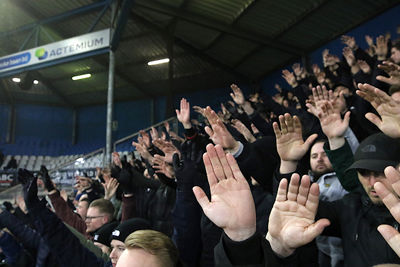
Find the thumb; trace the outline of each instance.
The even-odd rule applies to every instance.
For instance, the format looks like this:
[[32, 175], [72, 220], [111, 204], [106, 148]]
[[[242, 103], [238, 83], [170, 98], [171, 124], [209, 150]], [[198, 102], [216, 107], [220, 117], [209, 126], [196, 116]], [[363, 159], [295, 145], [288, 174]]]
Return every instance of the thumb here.
[[320, 219], [306, 228], [305, 233], [304, 232], [306, 241], [310, 242], [322, 233], [326, 227], [330, 225], [330, 221], [329, 220], [324, 218], [325, 219]]
[[192, 189], [197, 201], [200, 205], [202, 207], [203, 211], [210, 205], [210, 202], [207, 196], [203, 190], [198, 186], [196, 186]]
[[206, 133], [210, 136], [208, 137], [212, 137], [213, 135], [214, 134], [212, 129], [208, 126], [206, 126], [205, 129]]
[[368, 120], [374, 124], [375, 124], [379, 129], [382, 123], [381, 119], [375, 114], [373, 113], [369, 113], [365, 114], [365, 116]]
[[345, 114], [343, 121], [346, 125], [349, 125], [350, 117], [351, 112], [349, 111], [348, 110]]
[[318, 136], [318, 134], [313, 134], [311, 135], [305, 140], [304, 145], [308, 147], [310, 147], [313, 142], [315, 141]]
[[399, 232], [389, 225], [380, 225], [378, 228], [378, 230], [390, 246], [396, 253], [399, 257], [400, 255], [400, 237]]

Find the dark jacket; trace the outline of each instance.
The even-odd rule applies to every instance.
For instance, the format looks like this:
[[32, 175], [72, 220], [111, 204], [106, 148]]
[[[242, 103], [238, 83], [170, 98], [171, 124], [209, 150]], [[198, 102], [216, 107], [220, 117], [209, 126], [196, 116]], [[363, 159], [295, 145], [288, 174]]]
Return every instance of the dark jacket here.
[[7, 211], [3, 211], [0, 215], [0, 223], [1, 227], [5, 227], [16, 237], [20, 240], [24, 248], [35, 258], [36, 258], [35, 263], [36, 262], [35, 266], [57, 266], [55, 258], [50, 254], [50, 249], [44, 240], [36, 231], [19, 219], [12, 214]]
[[[344, 262], [345, 266], [370, 266], [385, 263], [400, 263], [400, 259], [389, 246], [377, 230], [378, 226], [383, 223], [398, 227], [398, 224], [391, 215], [385, 206], [374, 205], [369, 198], [360, 184], [356, 188], [356, 174], [344, 172], [353, 162], [351, 149], [346, 144], [333, 154], [330, 150], [325, 150], [343, 187], [353, 189], [352, 193], [347, 194], [344, 198], [333, 202], [320, 201], [316, 218], [327, 218], [331, 222], [330, 226], [326, 228], [322, 235], [341, 237], [344, 253]], [[290, 181], [291, 173], [279, 176], [278, 179], [286, 178]], [[343, 184], [343, 177], [347, 177], [352, 182]], [[337, 152], [341, 152], [334, 157]], [[347, 176], [342, 175], [347, 174]]]
[[35, 204], [33, 207], [29, 208], [29, 212], [34, 219], [34, 224], [38, 232], [48, 245], [53, 255], [56, 256], [60, 266], [70, 267], [71, 266], [77, 267], [82, 266], [100, 267], [105, 266], [110, 266], [111, 262], [106, 262], [102, 259], [95, 256], [95, 254], [81, 244], [79, 239], [72, 233], [69, 230], [57, 216], [46, 208], [42, 200], [41, 202]]
[[79, 232], [84, 235], [87, 239], [92, 240], [93, 238], [90, 234], [86, 232], [86, 224], [84, 220], [68, 206], [67, 202], [60, 196], [60, 192], [58, 190], [53, 194], [49, 194], [48, 196], [54, 208], [55, 212], [57, 215], [61, 220], [77, 230]]
[[266, 266], [270, 267], [287, 266], [298, 266], [298, 257], [296, 252], [292, 255], [286, 258], [280, 258], [273, 252], [268, 241], [260, 234], [257, 233], [248, 239], [241, 242], [232, 241], [226, 234], [223, 234], [221, 240], [215, 249], [215, 267], [228, 267], [232, 266], [243, 267], [262, 267]]
[[327, 202], [321, 201], [318, 209], [317, 218], [327, 218], [332, 223], [325, 230], [322, 235], [334, 236], [342, 238], [342, 242], [344, 253], [344, 262], [345, 266], [371, 266], [386, 263], [393, 263], [400, 264], [400, 259], [394, 251], [390, 247], [378, 231], [377, 227], [382, 224], [387, 224], [398, 228], [399, 224], [394, 219], [385, 206], [373, 204], [362, 188], [346, 195], [343, 199], [333, 202]]

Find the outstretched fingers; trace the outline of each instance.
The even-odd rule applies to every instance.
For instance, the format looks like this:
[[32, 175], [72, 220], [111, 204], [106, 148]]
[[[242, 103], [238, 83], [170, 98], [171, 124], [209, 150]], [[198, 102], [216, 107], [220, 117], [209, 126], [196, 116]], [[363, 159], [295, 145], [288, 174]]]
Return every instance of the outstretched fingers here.
[[395, 252], [400, 258], [400, 235], [398, 231], [391, 226], [389, 225], [381, 225], [377, 228], [386, 241]]
[[238, 181], [242, 181], [247, 183], [247, 182], [238, 165], [235, 159], [232, 155], [228, 153], [226, 156], [228, 163], [232, 171], [234, 178]]
[[314, 214], [316, 214], [319, 202], [319, 188], [318, 184], [314, 183], [311, 186], [309, 191], [307, 200], [305, 205], [308, 210]]
[[198, 186], [196, 186], [192, 189], [197, 201], [200, 205], [202, 207], [203, 211], [207, 209], [211, 203], [210, 202], [208, 198], [203, 189], [202, 189]]
[[287, 200], [287, 192], [288, 180], [284, 178], [280, 181], [278, 189], [276, 198], [276, 202], [283, 202]]
[[287, 195], [287, 199], [290, 201], [296, 201], [297, 199], [299, 189], [300, 179], [299, 175], [295, 173], [296, 174], [293, 174], [290, 181]]
[[307, 176], [303, 176], [300, 183], [299, 192], [297, 198], [297, 203], [298, 203], [303, 206], [305, 206], [308, 197], [310, 186], [310, 178]]
[[210, 187], [211, 187], [219, 182], [214, 172], [214, 170], [209, 156], [208, 153], [204, 153], [203, 156], [203, 161], [205, 166], [207, 177]]

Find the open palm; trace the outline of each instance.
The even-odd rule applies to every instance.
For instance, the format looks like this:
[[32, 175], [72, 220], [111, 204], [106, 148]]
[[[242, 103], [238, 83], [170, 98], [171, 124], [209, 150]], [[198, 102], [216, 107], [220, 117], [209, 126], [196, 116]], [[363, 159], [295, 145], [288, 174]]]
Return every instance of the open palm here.
[[207, 147], [207, 153], [204, 154], [203, 159], [206, 168], [207, 176], [210, 187], [211, 197], [211, 202], [200, 187], [194, 187], [194, 192], [197, 200], [201, 206], [205, 214], [213, 223], [222, 228], [231, 239], [237, 241], [245, 240], [254, 234], [256, 225], [255, 207], [252, 195], [248, 184], [241, 172], [233, 156], [229, 154], [225, 155], [222, 147], [218, 145], [214, 147], [211, 143]]

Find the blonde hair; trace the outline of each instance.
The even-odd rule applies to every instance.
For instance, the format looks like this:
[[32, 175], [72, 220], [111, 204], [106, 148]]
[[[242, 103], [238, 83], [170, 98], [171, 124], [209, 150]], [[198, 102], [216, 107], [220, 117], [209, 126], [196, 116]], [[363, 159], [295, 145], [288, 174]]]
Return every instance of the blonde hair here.
[[132, 233], [126, 238], [125, 243], [126, 249], [140, 248], [144, 250], [148, 253], [153, 254], [157, 259], [160, 265], [164, 267], [172, 267], [176, 266], [179, 260], [179, 257], [177, 249], [169, 237], [162, 233], [157, 231], [151, 230], [139, 230]]

